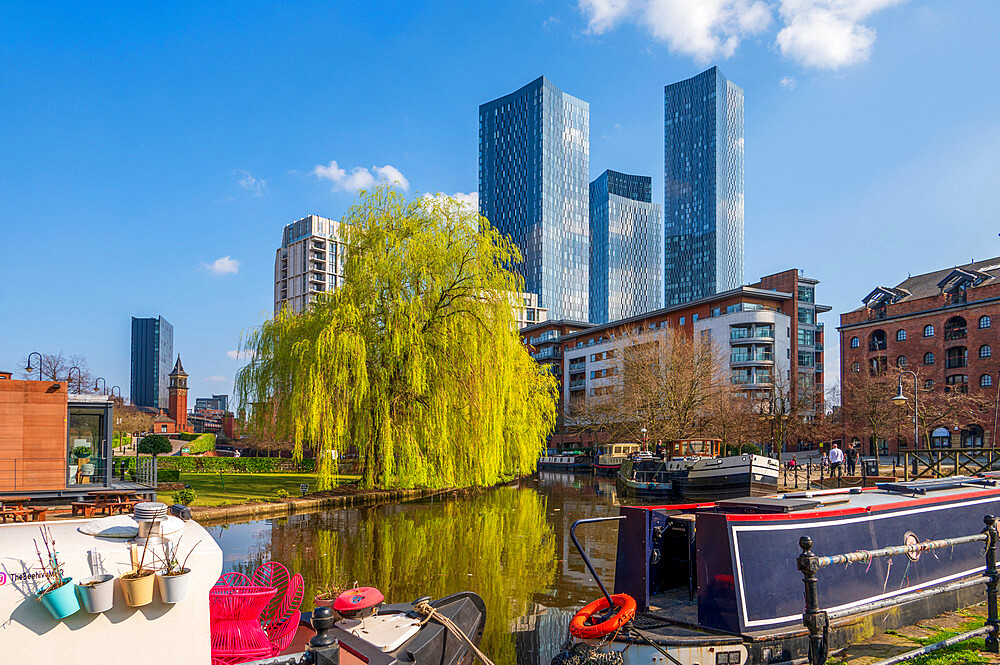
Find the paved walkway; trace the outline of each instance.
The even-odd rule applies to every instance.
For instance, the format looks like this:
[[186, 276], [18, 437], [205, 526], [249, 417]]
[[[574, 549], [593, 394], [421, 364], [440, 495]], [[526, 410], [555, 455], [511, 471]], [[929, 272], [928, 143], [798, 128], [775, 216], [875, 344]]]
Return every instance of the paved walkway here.
[[[829, 665], [866, 665], [891, 656], [913, 650], [959, 633], [974, 629], [984, 624], [986, 609], [984, 603], [953, 612], [949, 612], [931, 619], [921, 621], [916, 624], [875, 636], [852, 646], [829, 659]], [[976, 650], [982, 647], [982, 638], [931, 654], [913, 662], [930, 662], [954, 664], [963, 663], [1000, 663], [1000, 655], [986, 653]]]

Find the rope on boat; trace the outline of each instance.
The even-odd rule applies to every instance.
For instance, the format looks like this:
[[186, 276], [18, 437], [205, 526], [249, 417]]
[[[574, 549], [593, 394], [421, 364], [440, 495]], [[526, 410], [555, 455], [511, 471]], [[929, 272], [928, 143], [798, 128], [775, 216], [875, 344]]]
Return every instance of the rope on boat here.
[[439, 623], [455, 636], [464, 642], [478, 659], [485, 665], [495, 665], [462, 630], [448, 617], [438, 613], [436, 609], [430, 605], [427, 601], [422, 601], [414, 605], [414, 609], [424, 617], [420, 625], [426, 625], [431, 619]]
[[598, 646], [593, 646], [585, 642], [575, 642], [573, 637], [567, 631], [567, 636], [561, 647], [561, 652], [551, 659], [551, 665], [623, 665], [623, 652], [612, 649], [605, 652], [599, 651], [600, 647], [607, 639], [607, 635]]

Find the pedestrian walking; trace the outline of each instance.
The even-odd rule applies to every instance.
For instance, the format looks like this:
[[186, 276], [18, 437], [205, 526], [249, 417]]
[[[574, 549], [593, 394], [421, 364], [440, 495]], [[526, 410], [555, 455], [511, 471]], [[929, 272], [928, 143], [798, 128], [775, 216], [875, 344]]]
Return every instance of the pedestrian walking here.
[[860, 459], [860, 452], [854, 444], [850, 444], [845, 454], [846, 459], [847, 475], [850, 476], [854, 476], [856, 472], [857, 466]]
[[831, 470], [831, 475], [832, 475], [839, 471], [844, 460], [844, 452], [839, 448], [838, 444], [833, 443], [829, 454], [829, 458]]

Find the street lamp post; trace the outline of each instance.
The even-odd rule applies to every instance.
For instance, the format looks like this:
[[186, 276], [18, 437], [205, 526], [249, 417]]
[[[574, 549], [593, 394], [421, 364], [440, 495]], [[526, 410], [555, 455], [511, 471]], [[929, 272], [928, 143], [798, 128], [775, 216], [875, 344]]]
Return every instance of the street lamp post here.
[[643, 436], [643, 451], [647, 453], [647, 429], [644, 427], [640, 430]]
[[121, 389], [119, 386], [115, 385], [111, 387], [111, 393], [112, 397], [115, 397], [116, 393], [115, 392], [117, 389], [117, 397], [120, 401], [122, 399], [121, 394]]
[[38, 380], [41, 381], [42, 379], [42, 355], [38, 352], [33, 352], [28, 354], [27, 360], [27, 364], [25, 370], [28, 375], [35, 369], [31, 365], [31, 358], [34, 354], [38, 356], [38, 366], [37, 368], [39, 377]]
[[67, 388], [69, 389], [72, 373], [74, 369], [78, 372], [78, 381], [77, 390], [78, 394], [81, 392], [82, 388], [81, 384], [82, 380], [82, 373], [81, 369], [77, 366], [72, 366], [67, 373]]
[[914, 430], [914, 448], [917, 449], [919, 445], [918, 440], [918, 395], [917, 384], [918, 378], [914, 371], [904, 370], [899, 373], [897, 395], [890, 399], [894, 404], [901, 407], [906, 405], [907, 399], [903, 392], [902, 377], [903, 374], [909, 374], [913, 377], [914, 383], [914, 414], [913, 418]]
[[98, 385], [99, 382], [103, 381], [104, 383], [104, 393], [106, 396], [107, 392], [107, 388], [106, 379], [103, 378], [105, 377], [99, 377], [95, 380], [95, 384], [94, 389], [95, 391], [99, 390]]

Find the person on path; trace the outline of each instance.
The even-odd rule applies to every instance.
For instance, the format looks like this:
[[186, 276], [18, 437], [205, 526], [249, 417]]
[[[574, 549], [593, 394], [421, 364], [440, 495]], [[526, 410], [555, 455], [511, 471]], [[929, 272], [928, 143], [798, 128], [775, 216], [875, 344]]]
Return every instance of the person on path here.
[[834, 443], [829, 453], [830, 467], [831, 475], [837, 473], [840, 469], [844, 459], [844, 452], [839, 448], [838, 444]]
[[860, 452], [854, 444], [850, 444], [845, 454], [846, 458], [847, 476], [855, 476], [857, 465], [860, 459]]

